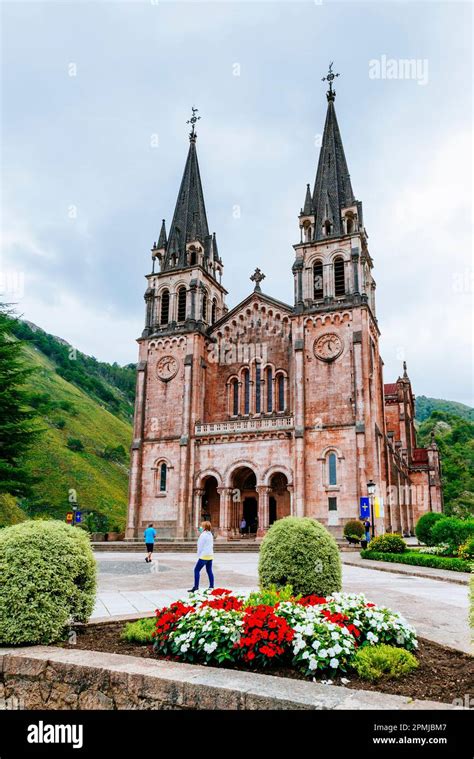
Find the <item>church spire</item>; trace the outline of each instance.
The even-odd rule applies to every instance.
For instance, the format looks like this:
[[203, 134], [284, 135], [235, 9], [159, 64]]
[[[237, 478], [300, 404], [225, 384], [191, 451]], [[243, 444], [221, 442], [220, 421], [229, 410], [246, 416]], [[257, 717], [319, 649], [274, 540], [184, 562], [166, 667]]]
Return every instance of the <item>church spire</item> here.
[[335, 111], [334, 102], [336, 93], [332, 86], [334, 78], [340, 74], [333, 74], [331, 62], [328, 74], [322, 81], [329, 81], [329, 89], [326, 94], [328, 105], [312, 200], [312, 204], [315, 215], [315, 239], [319, 240], [329, 236], [339, 236], [346, 233], [342, 220], [342, 210], [352, 207], [357, 203], [353, 192], [341, 137]]
[[187, 245], [194, 242], [200, 244], [204, 251], [204, 257], [209, 256], [213, 251], [212, 238], [209, 232], [196, 148], [197, 134], [195, 130], [195, 123], [200, 117], [195, 115], [198, 109], [192, 108], [193, 114], [189, 122], [193, 126], [189, 135], [190, 142], [187, 158], [169, 234], [164, 263], [162, 270], [166, 270], [171, 268], [187, 266]]

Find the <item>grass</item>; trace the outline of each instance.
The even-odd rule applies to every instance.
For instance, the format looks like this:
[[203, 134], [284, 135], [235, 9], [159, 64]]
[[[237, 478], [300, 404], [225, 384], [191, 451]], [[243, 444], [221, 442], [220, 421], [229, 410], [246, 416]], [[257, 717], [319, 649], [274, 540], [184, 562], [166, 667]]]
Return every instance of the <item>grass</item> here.
[[122, 631], [121, 636], [122, 639], [132, 643], [143, 644], [153, 644], [153, 639], [152, 634], [156, 625], [156, 621], [155, 617], [149, 617], [140, 619], [134, 622], [127, 623]]
[[[37, 439], [27, 456], [27, 468], [41, 480], [34, 486], [33, 499], [22, 505], [30, 514], [45, 512], [62, 519], [71, 506], [70, 498], [76, 496], [79, 509], [101, 513], [108, 516], [111, 522], [122, 528], [125, 522], [128, 486], [128, 465], [101, 458], [100, 453], [108, 446], [124, 445], [125, 451], [129, 450], [132, 433], [132, 426], [112, 414], [80, 389], [60, 377], [49, 359], [32, 346], [24, 346], [26, 361], [38, 368], [29, 381], [30, 392], [45, 394], [49, 399], [40, 409], [40, 424], [44, 432]], [[84, 451], [72, 451], [66, 446], [69, 438], [79, 439], [84, 447]]]

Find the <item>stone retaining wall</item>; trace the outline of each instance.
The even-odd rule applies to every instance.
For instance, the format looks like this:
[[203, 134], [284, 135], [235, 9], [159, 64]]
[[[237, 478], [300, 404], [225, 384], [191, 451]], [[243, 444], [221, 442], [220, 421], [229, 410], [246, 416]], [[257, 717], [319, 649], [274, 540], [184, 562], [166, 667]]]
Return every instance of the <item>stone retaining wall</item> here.
[[227, 710], [244, 709], [290, 709], [294, 710], [351, 709], [438, 709], [455, 708], [448, 705], [427, 701], [412, 701], [408, 698], [271, 676], [194, 665], [151, 660], [115, 654], [41, 646], [42, 647], [0, 649], [0, 703], [14, 703], [25, 709], [107, 710], [122, 709], [154, 710], [159, 709]]

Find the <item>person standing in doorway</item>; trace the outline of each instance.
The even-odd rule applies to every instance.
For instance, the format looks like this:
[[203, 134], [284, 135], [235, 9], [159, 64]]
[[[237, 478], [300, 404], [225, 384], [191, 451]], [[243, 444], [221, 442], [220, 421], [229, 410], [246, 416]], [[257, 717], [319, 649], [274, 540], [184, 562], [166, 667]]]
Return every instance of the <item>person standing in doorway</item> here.
[[203, 521], [201, 524], [201, 531], [197, 545], [197, 553], [198, 559], [194, 569], [194, 586], [187, 592], [196, 592], [199, 588], [200, 573], [203, 567], [206, 567], [206, 571], [209, 579], [209, 589], [214, 589], [214, 578], [212, 569], [213, 557], [213, 542], [212, 527], [210, 521]]
[[144, 532], [144, 538], [146, 546], [147, 554], [145, 561], [149, 564], [152, 560], [152, 556], [154, 548], [154, 544], [156, 536], [156, 532], [151, 523], [150, 523]]
[[243, 537], [245, 533], [247, 528], [247, 524], [245, 518], [243, 517], [240, 524], [240, 532], [242, 537]]

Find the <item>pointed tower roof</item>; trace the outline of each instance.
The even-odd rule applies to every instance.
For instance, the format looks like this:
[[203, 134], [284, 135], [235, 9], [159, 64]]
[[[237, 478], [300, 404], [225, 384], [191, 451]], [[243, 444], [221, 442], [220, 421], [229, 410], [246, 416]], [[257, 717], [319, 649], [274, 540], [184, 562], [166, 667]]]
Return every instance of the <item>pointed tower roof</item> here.
[[310, 184], [307, 184], [305, 200], [304, 205], [302, 209], [302, 215], [307, 216], [312, 215], [313, 211], [312, 200], [310, 188]]
[[331, 64], [328, 76], [324, 78], [329, 81], [329, 89], [327, 93], [328, 105], [312, 200], [316, 221], [315, 238], [319, 240], [325, 236], [322, 228], [325, 220], [330, 220], [332, 224], [331, 235], [343, 235], [341, 221], [341, 209], [354, 205], [356, 201], [352, 188], [340, 132], [335, 111], [334, 102], [336, 94], [332, 87], [332, 81], [337, 74], [333, 74]]
[[177, 266], [182, 266], [186, 265], [185, 253], [186, 249], [186, 244], [192, 241], [198, 241], [205, 247], [210, 236], [206, 214], [203, 192], [196, 149], [196, 135], [193, 124], [193, 130], [190, 135], [190, 142], [188, 154], [169, 234], [164, 269], [169, 268], [171, 264], [171, 259], [174, 255]]
[[162, 249], [166, 249], [167, 245], [167, 237], [166, 230], [165, 219], [163, 219], [159, 237], [158, 242], [156, 247], [160, 250]]

